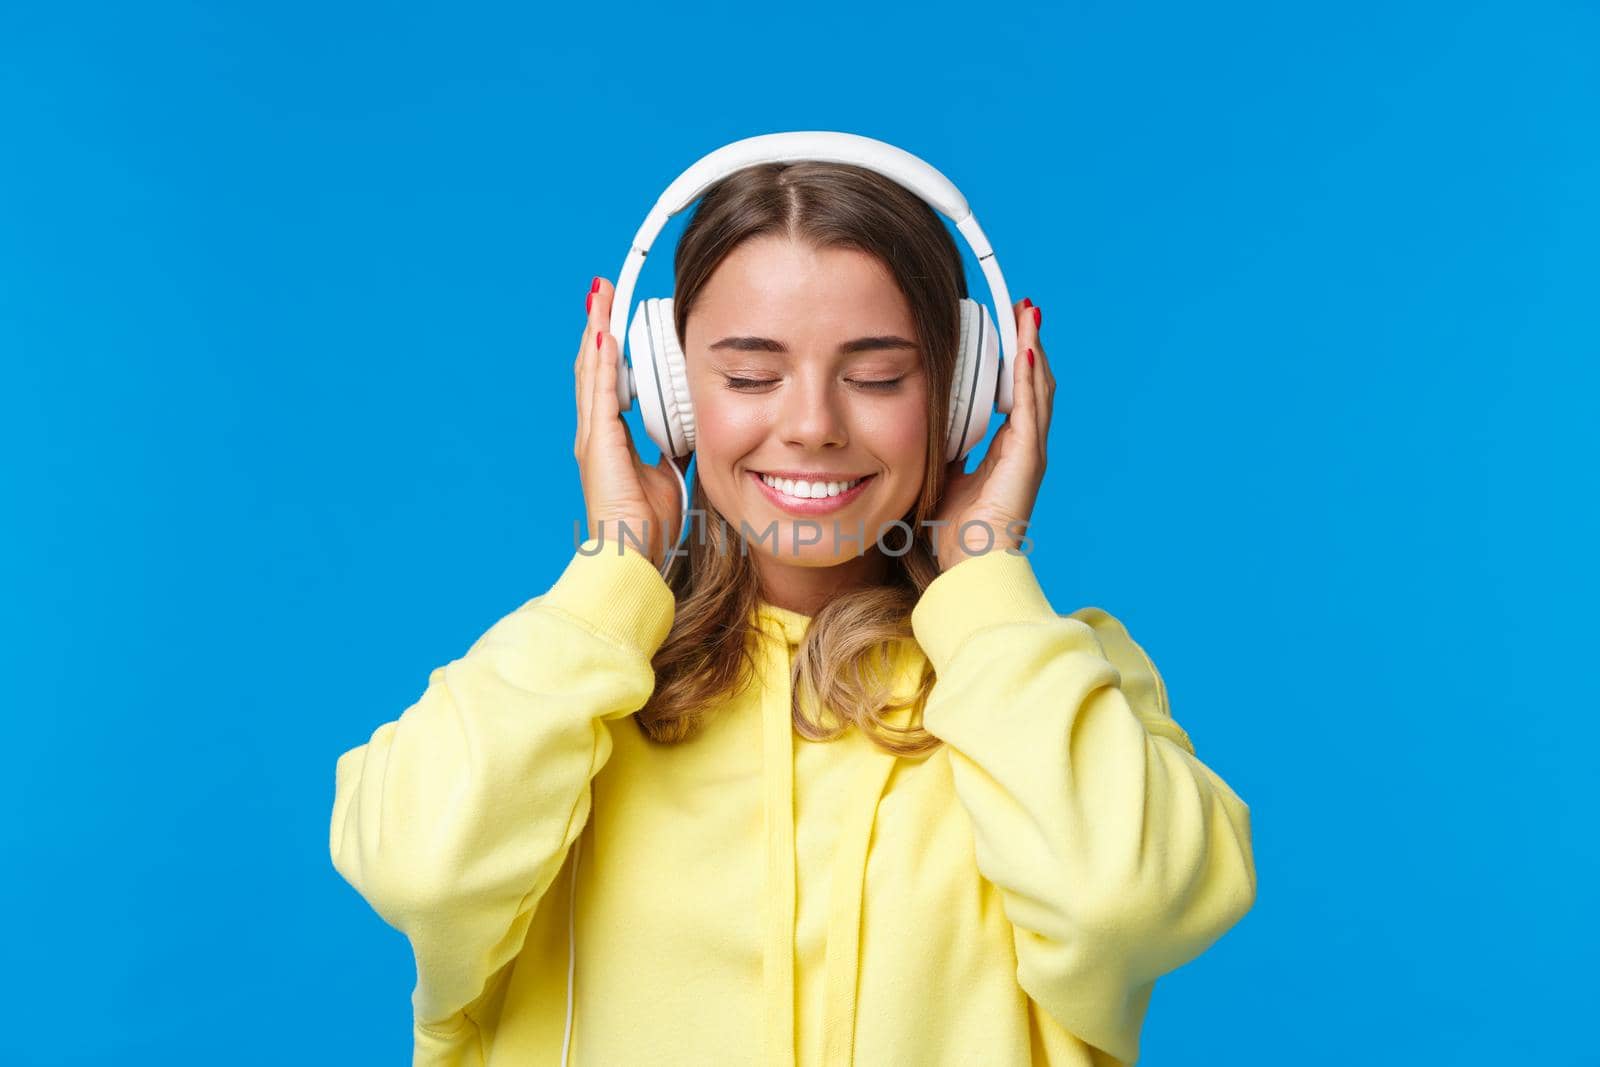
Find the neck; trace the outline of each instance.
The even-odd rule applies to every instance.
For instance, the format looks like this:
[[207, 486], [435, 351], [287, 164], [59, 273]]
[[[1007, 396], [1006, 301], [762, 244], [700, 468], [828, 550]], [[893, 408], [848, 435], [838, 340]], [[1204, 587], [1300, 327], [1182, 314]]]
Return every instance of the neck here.
[[874, 546], [861, 555], [852, 555], [837, 563], [807, 566], [759, 553], [751, 554], [758, 572], [762, 599], [775, 606], [810, 617], [815, 616], [834, 598], [848, 591], [884, 583], [889, 573], [889, 561]]

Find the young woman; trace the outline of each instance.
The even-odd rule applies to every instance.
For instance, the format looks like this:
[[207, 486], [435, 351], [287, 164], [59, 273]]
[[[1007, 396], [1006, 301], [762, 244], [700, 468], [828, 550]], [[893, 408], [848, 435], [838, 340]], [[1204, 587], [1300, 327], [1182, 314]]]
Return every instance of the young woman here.
[[336, 869], [414, 946], [416, 1064], [1133, 1064], [1155, 979], [1197, 956], [1249, 911], [1256, 893], [1248, 806], [1203, 762], [1171, 714], [1160, 674], [1121, 624], [1097, 607], [1058, 615], [1037, 582], [1028, 554], [1067, 547], [1045, 533], [1021, 540], [1042, 479], [1055, 385], [1030, 301], [1014, 306], [1019, 334], [1013, 409], [975, 471], [944, 463], [942, 432], [965, 283], [957, 245], [928, 204], [874, 170], [808, 161], [749, 166], [708, 189], [676, 249], [673, 325], [685, 355], [697, 440], [692, 506], [703, 514], [670, 581], [659, 571], [682, 508], [675, 474], [640, 461], [618, 409], [611, 283], [596, 278], [575, 363], [578, 461], [591, 534], [552, 587], [496, 623], [460, 658], [434, 671], [419, 701], [338, 760], [330, 845]]

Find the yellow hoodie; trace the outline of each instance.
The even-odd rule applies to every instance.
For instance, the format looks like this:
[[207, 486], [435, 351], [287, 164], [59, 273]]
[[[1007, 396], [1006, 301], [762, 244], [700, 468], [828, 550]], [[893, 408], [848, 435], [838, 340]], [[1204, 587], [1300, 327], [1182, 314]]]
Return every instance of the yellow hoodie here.
[[1133, 1064], [1154, 980], [1201, 954], [1253, 906], [1255, 881], [1248, 806], [1196, 756], [1151, 661], [1114, 618], [1092, 606], [1061, 617], [1049, 606], [1026, 556], [997, 551], [960, 561], [925, 590], [895, 656], [898, 698], [914, 691], [925, 654], [938, 673], [922, 724], [946, 744], [922, 758], [894, 758], [852, 729], [831, 743], [808, 742], [791, 729], [789, 668], [809, 617], [764, 603], [751, 619], [762, 677], [716, 712], [697, 739], [667, 747], [648, 741], [629, 718], [653, 691], [652, 656], [668, 634], [676, 602], [657, 570], [637, 552], [586, 541], [554, 586], [496, 623], [460, 658], [433, 671], [421, 699], [338, 759], [329, 843], [335, 868], [415, 950], [414, 1064], [519, 1066], [565, 1063], [592, 1065], [695, 1064]]

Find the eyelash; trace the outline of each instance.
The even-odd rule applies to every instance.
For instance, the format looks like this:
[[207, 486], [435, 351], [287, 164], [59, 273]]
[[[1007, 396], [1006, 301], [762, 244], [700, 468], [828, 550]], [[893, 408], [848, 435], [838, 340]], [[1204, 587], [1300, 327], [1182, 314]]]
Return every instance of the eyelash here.
[[[754, 391], [749, 387], [775, 384], [776, 380], [763, 380], [729, 377], [727, 379], [728, 387], [736, 391]], [[892, 380], [870, 381], [863, 381], [854, 383], [866, 389], [885, 392], [890, 391], [896, 387], [904, 380], [903, 376]]]

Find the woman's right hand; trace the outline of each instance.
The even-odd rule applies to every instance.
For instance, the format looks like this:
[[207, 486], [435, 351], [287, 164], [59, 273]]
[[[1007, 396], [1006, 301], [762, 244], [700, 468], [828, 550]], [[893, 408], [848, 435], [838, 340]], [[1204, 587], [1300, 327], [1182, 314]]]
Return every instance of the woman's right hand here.
[[[643, 464], [619, 408], [617, 383], [618, 341], [608, 332], [614, 289], [609, 281], [597, 277], [592, 284], [586, 325], [574, 365], [578, 416], [574, 454], [577, 459], [588, 521], [588, 537], [637, 549], [640, 542], [647, 546], [647, 557], [660, 570], [669, 546], [676, 545], [683, 517], [680, 485], [667, 464], [673, 462], [664, 451], [654, 467]], [[681, 472], [687, 465], [687, 457], [677, 463]]]

